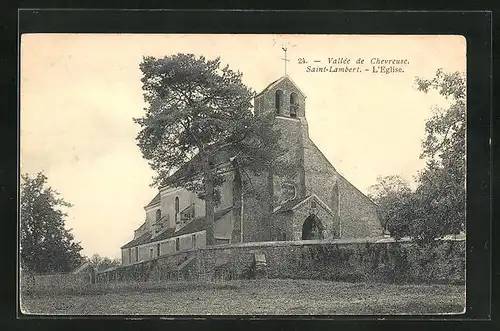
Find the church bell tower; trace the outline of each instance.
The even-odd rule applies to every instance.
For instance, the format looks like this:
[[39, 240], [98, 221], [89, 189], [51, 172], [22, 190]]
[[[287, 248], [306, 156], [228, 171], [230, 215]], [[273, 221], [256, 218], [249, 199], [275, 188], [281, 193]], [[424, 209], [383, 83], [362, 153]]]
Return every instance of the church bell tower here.
[[271, 83], [260, 93], [255, 98], [254, 102], [256, 115], [272, 113], [274, 116], [274, 127], [280, 131], [280, 145], [285, 152], [279, 159], [288, 165], [286, 173], [275, 168], [271, 169], [268, 181], [268, 189], [273, 197], [272, 202], [272, 211], [287, 202], [303, 198], [306, 194], [304, 160], [304, 143], [308, 138], [308, 127], [305, 115], [305, 106], [306, 96], [287, 74], [277, 80]]
[[255, 110], [256, 114], [260, 114], [264, 112], [273, 112], [277, 118], [278, 117], [296, 119], [305, 117], [305, 104], [306, 96], [291, 79], [288, 75], [285, 75], [270, 84], [260, 93], [255, 98]]

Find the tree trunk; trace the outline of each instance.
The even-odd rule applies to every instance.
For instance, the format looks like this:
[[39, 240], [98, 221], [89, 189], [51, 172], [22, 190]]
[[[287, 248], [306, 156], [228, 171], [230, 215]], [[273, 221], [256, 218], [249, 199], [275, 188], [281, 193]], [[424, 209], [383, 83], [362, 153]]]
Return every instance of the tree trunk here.
[[211, 246], [215, 244], [214, 231], [214, 198], [213, 194], [214, 188], [213, 178], [211, 170], [210, 163], [209, 155], [203, 153], [202, 158], [204, 179], [205, 181], [205, 212], [206, 234], [206, 245]]

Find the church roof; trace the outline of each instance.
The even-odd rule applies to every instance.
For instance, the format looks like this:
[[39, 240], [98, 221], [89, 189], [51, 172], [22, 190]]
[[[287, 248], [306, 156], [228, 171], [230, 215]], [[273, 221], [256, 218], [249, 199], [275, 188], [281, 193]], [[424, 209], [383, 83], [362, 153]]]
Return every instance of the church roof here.
[[[196, 154], [192, 159], [187, 162], [174, 173], [166, 179], [166, 186], [171, 185], [175, 186], [175, 183], [183, 178], [188, 176], [194, 173], [200, 172], [202, 171], [202, 167], [201, 163], [199, 159], [199, 154]], [[213, 155], [214, 160], [214, 164], [218, 165], [219, 164], [223, 164], [229, 162], [232, 155], [230, 151], [224, 150], [219, 150]]]
[[276, 213], [289, 211], [291, 210], [297, 205], [309, 198], [311, 196], [306, 196], [306, 197], [294, 199], [295, 200], [290, 200], [284, 203], [280, 206], [274, 212]]
[[122, 248], [123, 249], [133, 247], [139, 245], [144, 244], [150, 241], [151, 239], [151, 233], [147, 232], [136, 238], [134, 239], [129, 242], [120, 248]]
[[146, 208], [154, 205], [160, 202], [161, 199], [160, 194], [159, 192], [145, 207]]
[[266, 88], [256, 95], [257, 98], [259, 96], [271, 89], [275, 86], [282, 81], [286, 79], [290, 82], [291, 82], [294, 87], [305, 97], [307, 96], [305, 94], [297, 85], [288, 75], [285, 75], [270, 83]]
[[314, 198], [324, 209], [330, 213], [333, 213], [329, 207], [316, 195], [315, 194], [311, 194], [302, 198], [291, 200], [286, 202], [280, 206], [275, 210], [274, 209], [274, 213], [278, 213], [283, 212], [295, 210], [297, 208], [308, 200], [312, 198]]
[[[121, 249], [131, 248], [136, 246], [159, 241], [183, 235], [197, 232], [205, 230], [206, 224], [204, 215], [194, 219], [176, 232], [175, 233], [175, 228], [170, 228], [153, 238], [152, 237], [150, 232], [147, 232], [135, 239], [122, 246]], [[221, 218], [227, 214], [232, 208], [232, 206], [227, 208], [216, 211], [214, 217], [214, 222], [218, 221]]]

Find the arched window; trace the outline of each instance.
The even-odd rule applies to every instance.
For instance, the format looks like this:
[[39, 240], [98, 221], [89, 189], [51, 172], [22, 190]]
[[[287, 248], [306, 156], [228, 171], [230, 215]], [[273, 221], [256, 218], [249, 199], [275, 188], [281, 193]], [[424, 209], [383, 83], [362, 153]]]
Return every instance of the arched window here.
[[175, 203], [174, 209], [175, 207], [175, 222], [179, 221], [178, 220], [179, 208], [179, 198], [177, 197], [175, 197], [175, 201], [174, 205]]
[[284, 95], [283, 91], [279, 90], [276, 90], [275, 97], [275, 106], [276, 114], [281, 114], [284, 112], [282, 111], [283, 107]]
[[298, 98], [296, 93], [292, 92], [290, 95], [290, 117], [294, 117], [293, 118], [297, 117], [298, 106], [299, 106], [298, 102]]
[[156, 221], [159, 221], [161, 218], [161, 210], [159, 209], [157, 210], [156, 211]]

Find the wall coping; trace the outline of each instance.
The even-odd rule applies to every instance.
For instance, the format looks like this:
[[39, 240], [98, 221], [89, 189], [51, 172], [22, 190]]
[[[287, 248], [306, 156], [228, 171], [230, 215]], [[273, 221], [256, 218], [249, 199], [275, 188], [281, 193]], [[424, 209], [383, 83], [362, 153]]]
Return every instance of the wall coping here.
[[[254, 242], [227, 244], [213, 246], [201, 247], [196, 249], [203, 250], [213, 250], [234, 248], [253, 247], [271, 247], [294, 246], [302, 246], [324, 244], [335, 244], [339, 245], [358, 244], [364, 244], [368, 243], [373, 244], [380, 244], [400, 242], [414, 242], [408, 238], [403, 238], [397, 241], [393, 238], [387, 238], [375, 237], [373, 238], [347, 239], [319, 240], [311, 240], [289, 241]], [[446, 238], [442, 239], [436, 239], [442, 241], [465, 241], [465, 238], [459, 238], [455, 239], [451, 238]]]

